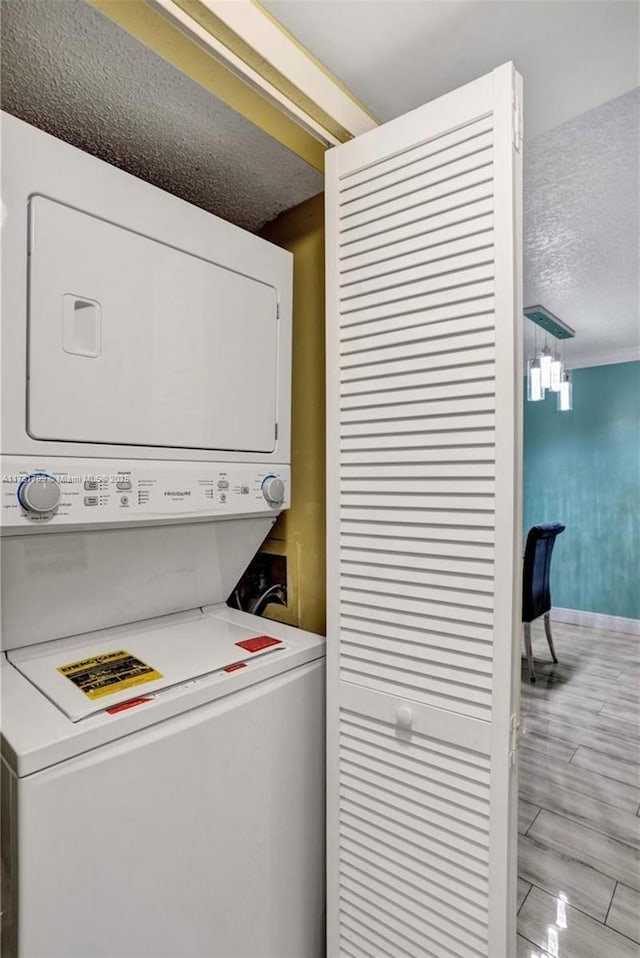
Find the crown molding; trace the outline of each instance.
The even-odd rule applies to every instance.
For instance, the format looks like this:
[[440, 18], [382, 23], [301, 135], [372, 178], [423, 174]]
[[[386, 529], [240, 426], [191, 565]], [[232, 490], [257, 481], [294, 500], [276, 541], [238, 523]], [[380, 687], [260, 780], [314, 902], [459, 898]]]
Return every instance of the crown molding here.
[[573, 369], [616, 364], [636, 361], [640, 361], [640, 346], [633, 346], [596, 354], [581, 356], [580, 355], [567, 357], [566, 368]]

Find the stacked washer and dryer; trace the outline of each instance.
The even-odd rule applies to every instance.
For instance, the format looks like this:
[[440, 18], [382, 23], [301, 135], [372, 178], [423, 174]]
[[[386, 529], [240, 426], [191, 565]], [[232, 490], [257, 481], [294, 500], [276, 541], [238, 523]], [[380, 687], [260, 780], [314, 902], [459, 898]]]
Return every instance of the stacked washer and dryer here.
[[2, 654], [1, 674], [2, 768], [3, 954], [31, 958], [233, 958], [314, 958], [324, 952], [324, 646], [319, 637], [229, 608], [224, 601], [290, 497], [291, 255], [4, 114], [2, 118], [2, 488], [1, 492]]

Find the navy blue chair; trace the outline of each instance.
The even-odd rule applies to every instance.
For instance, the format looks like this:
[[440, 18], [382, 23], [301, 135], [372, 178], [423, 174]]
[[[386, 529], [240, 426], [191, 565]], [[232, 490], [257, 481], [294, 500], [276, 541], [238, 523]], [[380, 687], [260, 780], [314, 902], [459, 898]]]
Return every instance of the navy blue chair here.
[[524, 639], [531, 683], [536, 682], [531, 642], [531, 622], [543, 614], [545, 633], [554, 664], [558, 662], [554, 649], [550, 623], [551, 598], [550, 593], [550, 575], [551, 559], [556, 537], [565, 530], [565, 526], [558, 522], [535, 525], [528, 532], [524, 555], [522, 620], [524, 624]]

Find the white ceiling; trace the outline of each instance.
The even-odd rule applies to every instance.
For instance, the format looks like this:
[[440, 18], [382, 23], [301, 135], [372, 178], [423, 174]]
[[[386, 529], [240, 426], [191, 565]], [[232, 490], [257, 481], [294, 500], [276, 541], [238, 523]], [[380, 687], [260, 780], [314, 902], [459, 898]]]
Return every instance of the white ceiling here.
[[639, 4], [632, 0], [436, 0], [263, 0], [263, 4], [382, 120], [389, 120], [480, 76], [511, 59], [525, 79], [525, 134], [531, 138], [639, 85]]
[[322, 175], [170, 65], [83, 0], [2, 0], [0, 7], [2, 34], [2, 108], [70, 143], [251, 231], [323, 189]]
[[[542, 304], [576, 330], [576, 339], [566, 343], [566, 358], [572, 365], [640, 358], [639, 235], [640, 88], [635, 89], [529, 141], [525, 146], [524, 207], [524, 305]], [[527, 323], [528, 342], [531, 346], [532, 324]]]

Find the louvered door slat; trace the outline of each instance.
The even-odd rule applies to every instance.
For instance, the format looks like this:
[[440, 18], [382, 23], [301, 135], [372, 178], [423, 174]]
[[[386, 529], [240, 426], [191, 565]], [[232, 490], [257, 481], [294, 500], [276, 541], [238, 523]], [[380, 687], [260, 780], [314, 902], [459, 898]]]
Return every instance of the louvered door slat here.
[[[431, 356], [444, 353], [459, 353], [470, 345], [481, 349], [494, 342], [492, 324], [488, 315], [484, 314], [430, 325], [426, 323], [419, 327], [396, 328], [393, 340], [389, 335], [371, 334], [361, 331], [362, 335], [347, 341], [341, 352], [344, 371], [364, 365], [373, 365], [398, 359], [421, 356], [426, 360]], [[469, 340], [469, 336], [478, 338]]]
[[375, 466], [372, 461], [364, 462], [358, 456], [358, 462], [345, 462], [343, 469], [343, 482], [351, 480], [366, 482], [373, 480], [382, 479], [387, 482], [394, 479], [399, 480], [417, 479], [429, 486], [435, 491], [442, 491], [434, 486], [434, 482], [446, 483], [445, 489], [451, 489], [450, 482], [456, 483], [465, 482], [471, 479], [493, 478], [495, 468], [493, 460], [486, 461], [475, 459], [450, 462], [427, 462], [421, 461], [405, 463], [394, 462], [391, 466], [376, 460]]
[[452, 804], [450, 793], [444, 798], [438, 797], [438, 790], [445, 791], [435, 781], [429, 789], [421, 787], [423, 780], [421, 776], [414, 776], [417, 780], [417, 784], [398, 784], [397, 778], [393, 774], [393, 769], [378, 759], [376, 749], [370, 749], [374, 754], [374, 758], [367, 754], [366, 746], [356, 740], [354, 748], [344, 747], [342, 754], [349, 762], [349, 770], [344, 773], [344, 783], [362, 791], [366, 795], [384, 794], [394, 802], [395, 798], [408, 809], [410, 815], [415, 814], [415, 804], [429, 808], [432, 823], [476, 844], [479, 831], [485, 830], [488, 837], [488, 821], [479, 814], [475, 815], [470, 811], [470, 821], [461, 825], [458, 818], [459, 808], [463, 801], [465, 806], [469, 796], [467, 792], [460, 795], [461, 801], [456, 804]]
[[448, 588], [466, 589], [470, 591], [493, 593], [493, 564], [483, 565], [479, 562], [466, 559], [448, 559], [432, 554], [415, 555], [406, 551], [406, 543], [402, 543], [403, 548], [401, 552], [393, 551], [394, 542], [389, 545], [377, 539], [373, 541], [377, 548], [370, 549], [344, 537], [342, 544], [341, 571], [345, 574], [380, 576], [392, 578], [401, 575], [405, 581], [419, 581]]
[[404, 892], [409, 900], [414, 899], [417, 908], [425, 901], [432, 902], [439, 912], [453, 923], [465, 925], [470, 928], [481, 938], [486, 937], [486, 923], [483, 919], [483, 910], [469, 904], [465, 913], [458, 911], [451, 906], [447, 891], [439, 888], [417, 873], [398, 865], [391, 853], [373, 855], [369, 849], [361, 843], [345, 836], [343, 842], [345, 860], [353, 864], [357, 863], [364, 869], [370, 870], [378, 877], [386, 876], [386, 880], [393, 882], [396, 887]]
[[460, 888], [464, 887], [465, 895], [465, 906], [463, 914], [467, 914], [471, 920], [481, 924], [486, 911], [487, 898], [486, 893], [476, 891], [468, 886], [462, 886], [443, 871], [438, 872], [434, 862], [427, 870], [411, 852], [413, 846], [394, 841], [390, 843], [384, 840], [387, 836], [382, 832], [372, 849], [370, 836], [349, 824], [344, 824], [341, 835], [347, 855], [355, 849], [365, 861], [372, 860], [392, 875], [394, 883], [401, 876], [416, 889], [426, 887], [434, 900], [445, 900], [454, 913], [459, 911], [453, 903], [459, 899]]
[[422, 845], [429, 850], [429, 854], [455, 865], [459, 873], [468, 881], [482, 883], [488, 879], [488, 867], [484, 862], [483, 848], [488, 845], [488, 834], [484, 844], [463, 839], [459, 831], [447, 829], [441, 822], [433, 822], [433, 816], [420, 815], [420, 828], [416, 829], [416, 805], [421, 812], [424, 806], [423, 802], [416, 803], [404, 802], [399, 797], [394, 800], [393, 790], [369, 787], [365, 787], [345, 770], [343, 777], [343, 791], [346, 809], [365, 810], [398, 828], [415, 835], [412, 839], [416, 845]]
[[438, 195], [446, 184], [450, 184], [454, 190], [467, 183], [466, 175], [481, 170], [492, 163], [492, 134], [490, 130], [473, 140], [441, 152], [436, 163], [422, 162], [404, 170], [409, 175], [401, 176], [391, 174], [387, 175], [385, 184], [380, 180], [371, 182], [372, 189], [359, 197], [342, 198], [339, 222], [343, 230], [367, 214], [386, 213], [400, 203], [405, 203], [407, 198], [419, 195], [421, 199], [429, 197], [435, 190]]
[[378, 222], [382, 219], [412, 208], [415, 199], [422, 203], [434, 202], [444, 196], [450, 196], [486, 181], [492, 159], [492, 145], [489, 136], [485, 148], [478, 153], [462, 157], [434, 170], [424, 173], [400, 184], [395, 184], [369, 197], [367, 202], [360, 201], [355, 204], [343, 205], [344, 212], [340, 216], [340, 234], [344, 235], [354, 228]]
[[460, 271], [490, 264], [492, 260], [493, 246], [485, 243], [475, 248], [463, 249], [459, 252], [449, 249], [446, 256], [438, 257], [422, 255], [415, 264], [404, 263], [395, 269], [386, 268], [369, 277], [350, 277], [349, 282], [341, 285], [340, 299], [346, 313], [351, 306], [365, 306], [371, 302], [379, 304], [381, 295], [391, 290], [401, 288], [405, 296], [421, 282], [427, 279], [453, 275]]
[[434, 158], [446, 156], [451, 149], [461, 144], [468, 143], [492, 130], [492, 118], [489, 116], [466, 123], [460, 127], [441, 134], [438, 138], [428, 138], [422, 142], [400, 149], [386, 157], [365, 163], [362, 168], [343, 172], [338, 187], [341, 203], [348, 203], [352, 198], [368, 194], [371, 190], [375, 190], [381, 182], [388, 183], [383, 178], [390, 177], [395, 182], [416, 169], [415, 165], [424, 162], [434, 163]]
[[[342, 377], [344, 383], [372, 380], [377, 384], [383, 376], [386, 384], [388, 377], [397, 375], [405, 377], [415, 368], [416, 360], [420, 358], [423, 369], [433, 369], [433, 382], [457, 382], [463, 379], [482, 379], [493, 378], [491, 364], [494, 358], [494, 347], [492, 331], [484, 329], [478, 332], [459, 333], [445, 342], [441, 336], [433, 340], [414, 341], [407, 345], [403, 344], [393, 347], [366, 349], [345, 358]], [[362, 391], [370, 391], [363, 385]]]
[[413, 268], [433, 264], [433, 269], [437, 268], [436, 264], [470, 253], [492, 248], [493, 240], [492, 230], [493, 220], [491, 214], [485, 214], [470, 225], [461, 224], [441, 230], [438, 236], [433, 238], [433, 242], [421, 245], [415, 241], [378, 256], [371, 254], [367, 257], [362, 256], [356, 261], [352, 259], [347, 260], [340, 272], [340, 288], [343, 293], [351, 288], [354, 284], [369, 280], [374, 281], [397, 275]]
[[398, 307], [404, 305], [409, 309], [428, 304], [430, 298], [449, 296], [459, 290], [461, 295], [469, 288], [484, 283], [493, 285], [493, 263], [486, 259], [486, 251], [481, 251], [476, 257], [467, 257], [472, 260], [471, 265], [465, 266], [463, 262], [451, 269], [442, 273], [435, 271], [432, 276], [423, 270], [421, 279], [406, 283], [399, 282], [394, 285], [370, 292], [363, 291], [359, 294], [353, 293], [343, 298], [342, 314], [348, 324], [348, 317], [353, 317], [353, 322], [366, 322], [378, 316], [378, 312], [386, 307]]
[[[391, 942], [380, 938], [369, 927], [368, 923], [360, 921], [346, 909], [341, 917], [341, 953], [349, 958], [386, 958]], [[397, 955], [402, 958], [408, 954], [404, 951], [398, 950]]]
[[[415, 325], [416, 313], [432, 313], [436, 310], [452, 310], [456, 307], [460, 315], [464, 315], [469, 311], [474, 309], [478, 300], [487, 299], [494, 297], [494, 284], [491, 278], [482, 278], [478, 282], [477, 277], [453, 286], [444, 281], [432, 281], [432, 289], [418, 296], [414, 296], [408, 299], [392, 299], [383, 304], [360, 310], [345, 311], [343, 322], [345, 328], [354, 327], [357, 335], [371, 334], [385, 327], [383, 321], [393, 319], [397, 320], [399, 325]], [[364, 324], [371, 324], [366, 330], [362, 328]]]
[[[424, 374], [396, 367], [387, 376], [371, 375], [357, 380], [346, 374], [342, 379], [342, 400], [340, 404], [347, 418], [349, 410], [379, 406], [383, 415], [387, 406], [393, 406], [400, 402], [407, 407], [426, 401], [431, 402], [428, 410], [410, 408], [411, 417], [437, 418], [448, 412], [452, 415], [465, 413], [468, 421], [476, 423], [472, 418], [485, 409], [470, 404], [457, 408], [444, 405], [445, 401], [465, 396], [473, 398], [484, 395], [493, 397], [495, 388], [492, 373], [492, 355], [484, 362], [472, 361], [482, 359], [485, 354], [483, 349], [476, 347], [469, 365], [457, 363], [454, 370], [438, 355], [424, 360], [425, 369], [429, 371], [428, 384]], [[495, 410], [495, 402], [488, 405], [491, 412]]]
[[[364, 897], [370, 907], [398, 915], [398, 924], [401, 929], [410, 933], [415, 945], [424, 951], [436, 948], [441, 949], [440, 954], [450, 954], [459, 958], [470, 958], [483, 955], [478, 946], [482, 947], [482, 942], [475, 938], [461, 925], [457, 925], [453, 935], [451, 923], [444, 923], [439, 915], [427, 909], [424, 903], [420, 912], [413, 910], [413, 902], [395, 891], [394, 886], [384, 881], [376, 880], [370, 870], [363, 871], [356, 866], [345, 865], [343, 872], [343, 886]], [[459, 946], [453, 950], [446, 944], [453, 941]], [[389, 909], [389, 904], [395, 907]]]
[[409, 630], [428, 631], [442, 636], [445, 645], [450, 637], [461, 639], [474, 639], [485, 642], [487, 648], [491, 651], [491, 626], [477, 620], [472, 623], [464, 620], [452, 619], [443, 615], [440, 610], [434, 614], [429, 614], [423, 607], [416, 613], [375, 603], [365, 594], [352, 594], [342, 600], [340, 610], [344, 617], [352, 616], [363, 622], [369, 622], [373, 628], [381, 624], [385, 626], [389, 624], [402, 626]]
[[[348, 528], [344, 523], [341, 545], [347, 554], [354, 551], [365, 552], [372, 563], [381, 554], [387, 563], [394, 562], [394, 552], [400, 557], [397, 561], [402, 561], [409, 556], [414, 557], [415, 553], [411, 552], [410, 537], [423, 538], [420, 526], [413, 526], [407, 530], [400, 527], [392, 527], [379, 530], [375, 538], [362, 532], [355, 524], [351, 523]], [[476, 564], [469, 570], [479, 575], [487, 574], [493, 578], [494, 570], [492, 548], [465, 542], [465, 559], [459, 559], [460, 548], [456, 542], [434, 540], [431, 535], [429, 541], [416, 559], [417, 562], [428, 563], [433, 560], [437, 561], [440, 568], [463, 570], [468, 562]], [[485, 562], [489, 567], [478, 565]]]
[[512, 108], [521, 83], [510, 64], [436, 102], [330, 152], [327, 166], [328, 568], [328, 949], [330, 957], [507, 958], [515, 949], [515, 786], [510, 764], [517, 660], [519, 529], [518, 421], [520, 393], [518, 258], [520, 160]]
[[[410, 452], [414, 454], [415, 450], [420, 449], [420, 455], [432, 455], [448, 454], [451, 449], [466, 450], [474, 455], [476, 450], [482, 450], [482, 456], [486, 455], [489, 448], [493, 454], [495, 434], [492, 429], [480, 430], [476, 429], [473, 434], [466, 436], [461, 436], [455, 433], [444, 432], [435, 440], [431, 437], [426, 445], [420, 434], [415, 438], [404, 436], [386, 436], [379, 440], [374, 435], [373, 439], [354, 437], [342, 440], [340, 447], [343, 453], [353, 452], [358, 454], [363, 451], [374, 452], [387, 452], [391, 453]], [[473, 445], [474, 449], [470, 451], [469, 447]]]
[[[490, 675], [492, 666], [491, 651], [478, 640], [438, 634], [433, 630], [429, 637], [431, 641], [426, 641], [421, 634], [411, 635], [410, 630], [386, 625], [382, 622], [375, 631], [356, 617], [345, 615], [343, 619], [344, 624], [342, 639], [346, 651], [362, 648], [364, 653], [384, 647], [390, 655], [398, 649], [406, 659], [424, 660], [437, 676], [441, 664], [450, 665], [454, 669], [468, 669], [470, 673]], [[435, 643], [446, 639], [446, 648]]]
[[491, 195], [491, 172], [486, 164], [465, 172], [453, 180], [440, 181], [431, 186], [426, 187], [423, 193], [400, 197], [396, 200], [384, 204], [379, 208], [371, 208], [339, 224], [339, 234], [341, 243], [346, 245], [361, 241], [379, 233], [381, 229], [392, 231], [399, 229], [421, 218], [429, 218], [439, 213], [464, 207], [478, 199], [482, 199]]
[[409, 204], [407, 208], [388, 217], [373, 219], [366, 224], [341, 231], [339, 237], [341, 251], [348, 257], [376, 248], [386, 247], [417, 235], [426, 237], [442, 227], [451, 225], [452, 220], [457, 223], [474, 219], [490, 208], [493, 195], [490, 180], [467, 184], [466, 188], [431, 198], [430, 202]]
[[[400, 316], [383, 317], [365, 324], [354, 324], [349, 328], [342, 328], [342, 345], [341, 352], [345, 354], [361, 347], [363, 338], [369, 340], [366, 345], [374, 349], [377, 344], [385, 345], [384, 337], [398, 333], [401, 337], [398, 342], [416, 335], [435, 336], [464, 331], [474, 326], [457, 326], [462, 322], [475, 319], [479, 328], [486, 328], [487, 321], [485, 317], [492, 317], [494, 310], [493, 296], [484, 296], [475, 300], [467, 298], [462, 303], [455, 302], [425, 310], [415, 310]], [[437, 323], [451, 323], [450, 327], [444, 325], [438, 330]]]
[[342, 244], [337, 273], [339, 283], [358, 278], [359, 272], [365, 278], [372, 274], [377, 265], [383, 273], [387, 269], [419, 257], [424, 261], [425, 253], [430, 252], [434, 259], [455, 253], [455, 241], [462, 238], [471, 237], [493, 229], [493, 196], [476, 198], [471, 210], [462, 207], [459, 211], [450, 211], [417, 220], [415, 224], [390, 236], [383, 231], [368, 242], [348, 243]]
[[436, 958], [432, 951], [421, 950], [421, 946], [406, 934], [406, 929], [400, 930], [394, 921], [390, 920], [388, 916], [389, 909], [380, 910], [375, 908], [369, 903], [365, 894], [354, 893], [352, 889], [345, 888], [342, 881], [340, 887], [346, 913], [360, 917], [362, 924], [376, 934], [386, 942], [385, 947], [381, 954], [388, 956], [394, 953], [411, 958]]
[[436, 570], [425, 565], [423, 556], [416, 557], [416, 563], [410, 565], [405, 563], [386, 561], [365, 556], [366, 561], [357, 562], [347, 549], [343, 549], [343, 558], [341, 564], [341, 574], [353, 580], [356, 576], [362, 581], [377, 580], [402, 582], [412, 590], [414, 585], [424, 587], [431, 591], [439, 588], [443, 590], [453, 590], [459, 594], [466, 593], [471, 604], [480, 601], [483, 594], [493, 595], [492, 576], [481, 576], [474, 572], [464, 572], [457, 566], [455, 571]]
[[437, 144], [438, 148], [430, 152], [425, 148], [406, 155], [397, 167], [392, 159], [387, 172], [375, 174], [370, 167], [370, 177], [358, 186], [347, 186], [341, 190], [340, 221], [344, 222], [353, 211], [361, 211], [377, 205], [390, 197], [397, 197], [447, 177], [454, 177], [465, 170], [459, 165], [466, 161], [466, 168], [478, 166], [482, 162], [476, 159], [492, 147], [492, 130], [490, 124], [485, 124], [483, 129], [476, 127], [475, 131], [470, 127], [460, 133], [465, 137], [455, 142], [452, 135], [442, 137]]

